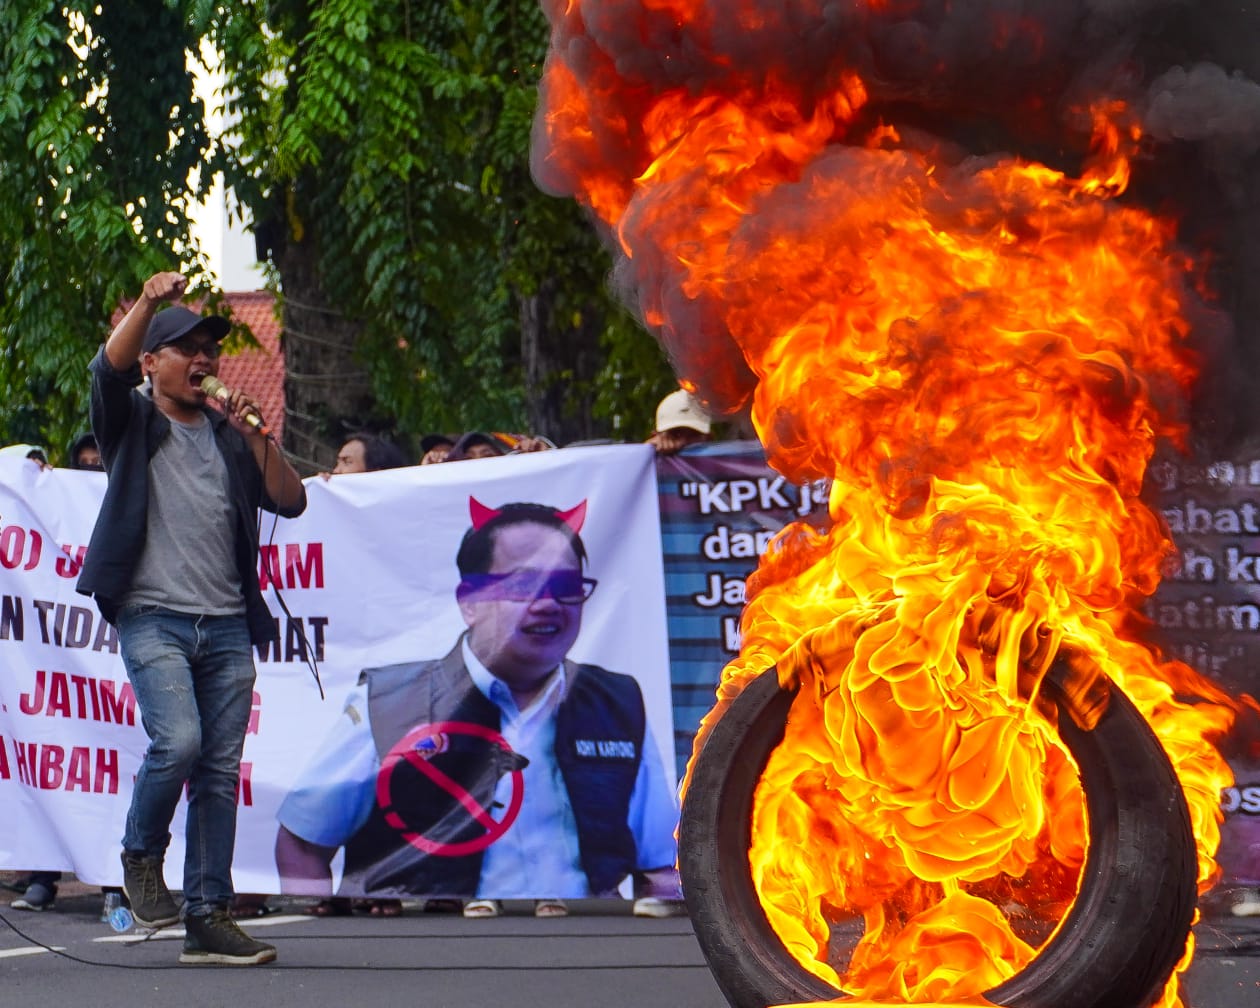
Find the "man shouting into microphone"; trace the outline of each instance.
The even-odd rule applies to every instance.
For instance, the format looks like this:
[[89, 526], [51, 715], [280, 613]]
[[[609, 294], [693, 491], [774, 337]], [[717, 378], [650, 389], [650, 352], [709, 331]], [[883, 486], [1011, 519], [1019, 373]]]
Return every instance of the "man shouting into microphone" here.
[[238, 777], [255, 676], [251, 646], [270, 641], [276, 631], [258, 585], [256, 527], [259, 506], [290, 518], [305, 510], [305, 490], [297, 474], [265, 435], [255, 403], [238, 391], [225, 394], [222, 412], [207, 405], [201, 382], [217, 372], [221, 339], [229, 333], [229, 321], [172, 304], [183, 295], [187, 280], [177, 272], [154, 274], [92, 362], [91, 421], [109, 480], [77, 588], [94, 597], [103, 616], [118, 628], [122, 657], [150, 743], [138, 773], [122, 840], [123, 883], [136, 921], [156, 928], [179, 921], [180, 909], [165, 884], [163, 867], [170, 826], [186, 781], [188, 786], [183, 914], [186, 933], [181, 963], [258, 964], [275, 959], [275, 948], [248, 937], [230, 917]]

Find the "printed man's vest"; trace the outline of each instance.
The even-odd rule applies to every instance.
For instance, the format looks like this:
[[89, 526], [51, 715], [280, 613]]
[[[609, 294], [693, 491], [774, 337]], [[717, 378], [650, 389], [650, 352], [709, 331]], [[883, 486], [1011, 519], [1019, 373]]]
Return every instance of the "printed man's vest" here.
[[[523, 758], [468, 732], [416, 733], [418, 726], [460, 721], [498, 732], [500, 710], [477, 689], [463, 664], [459, 643], [444, 659], [399, 664], [366, 670], [369, 721], [383, 770], [377, 780], [377, 800], [367, 822], [347, 843], [341, 894], [348, 895], [474, 897], [480, 876], [483, 853], [429, 853], [434, 845], [447, 852], [475, 847], [486, 831], [467, 806], [470, 795], [478, 808], [491, 810], [499, 777], [519, 767]], [[611, 895], [636, 864], [636, 847], [627, 819], [645, 735], [645, 710], [636, 680], [595, 666], [565, 663], [568, 691], [557, 712], [555, 753], [576, 821], [581, 864], [593, 895]], [[390, 753], [405, 750], [407, 757], [390, 759]], [[501, 819], [503, 809], [493, 809], [493, 818]]]

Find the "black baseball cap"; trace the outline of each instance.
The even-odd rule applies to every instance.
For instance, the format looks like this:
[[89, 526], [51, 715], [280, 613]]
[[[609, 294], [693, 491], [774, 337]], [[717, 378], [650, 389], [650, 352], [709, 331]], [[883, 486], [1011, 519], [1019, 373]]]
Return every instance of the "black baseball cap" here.
[[225, 317], [214, 315], [204, 316], [196, 313], [185, 307], [176, 305], [159, 311], [150, 322], [142, 346], [142, 352], [153, 352], [164, 345], [178, 340], [200, 326], [217, 341], [221, 341], [230, 332], [230, 324]]
[[458, 461], [466, 459], [468, 450], [474, 445], [483, 444], [491, 448], [495, 454], [501, 456], [507, 453], [507, 447], [502, 441], [488, 433], [480, 431], [469, 431], [461, 435], [456, 441], [446, 461]]
[[454, 439], [445, 434], [439, 433], [430, 433], [421, 438], [420, 443], [420, 450], [422, 455], [426, 454], [432, 449], [441, 445], [454, 446]]

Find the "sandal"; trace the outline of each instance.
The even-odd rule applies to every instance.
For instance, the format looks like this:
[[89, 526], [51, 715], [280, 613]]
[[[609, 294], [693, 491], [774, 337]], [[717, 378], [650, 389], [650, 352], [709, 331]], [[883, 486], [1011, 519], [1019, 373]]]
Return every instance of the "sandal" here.
[[501, 916], [502, 906], [500, 902], [495, 900], [473, 900], [464, 905], [463, 916], [467, 918], [488, 918]]
[[554, 918], [567, 916], [569, 912], [567, 906], [562, 900], [554, 899], [541, 899], [535, 901], [534, 916], [540, 918]]
[[308, 914], [319, 917], [342, 916], [349, 916], [353, 913], [351, 899], [344, 897], [333, 897], [321, 900], [304, 911]]

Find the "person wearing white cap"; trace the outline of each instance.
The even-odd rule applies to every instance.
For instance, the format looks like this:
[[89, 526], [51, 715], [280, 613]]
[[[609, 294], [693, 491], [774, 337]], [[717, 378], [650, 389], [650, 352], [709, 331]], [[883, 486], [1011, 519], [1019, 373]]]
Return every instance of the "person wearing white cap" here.
[[690, 445], [711, 440], [711, 420], [698, 401], [689, 391], [680, 388], [664, 397], [657, 406], [654, 433], [645, 441], [654, 446], [658, 454], [667, 455], [675, 454]]
[[19, 456], [33, 461], [42, 469], [50, 468], [45, 452], [41, 447], [27, 444], [16, 444], [0, 448], [0, 456]]

